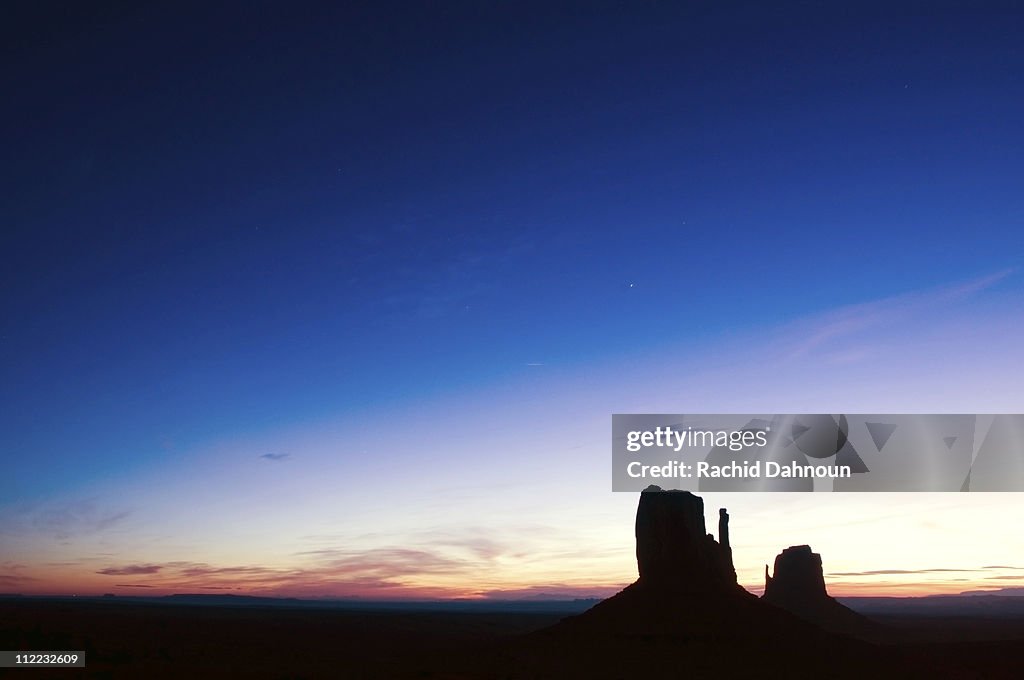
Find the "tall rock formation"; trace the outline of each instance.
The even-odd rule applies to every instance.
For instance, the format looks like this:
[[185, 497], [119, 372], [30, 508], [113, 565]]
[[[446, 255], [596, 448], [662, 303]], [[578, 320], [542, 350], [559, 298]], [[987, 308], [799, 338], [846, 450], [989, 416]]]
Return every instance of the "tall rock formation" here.
[[765, 587], [763, 599], [827, 630], [867, 638], [874, 637], [875, 625], [867, 619], [846, 607], [828, 595], [824, 580], [821, 556], [813, 552], [808, 545], [786, 547], [775, 559], [773, 576], [768, 573], [769, 566], [765, 565]]
[[[759, 611], [783, 613], [765, 605], [738, 584], [729, 548], [706, 531], [703, 499], [686, 491], [664, 491], [652, 485], [641, 493], [635, 521], [636, 551], [639, 579], [622, 591], [581, 615], [567, 619], [559, 626], [562, 631], [588, 632], [593, 634], [656, 635], [678, 635], [707, 634], [714, 629], [719, 635], [754, 634], [757, 630], [744, 624], [738, 628], [730, 622], [747, 621]], [[719, 513], [719, 532], [721, 540], [728, 541], [728, 514]]]
[[640, 584], [651, 588], [734, 590], [738, 587], [730, 550], [728, 546], [728, 516], [723, 509], [720, 515], [719, 536], [725, 543], [716, 542], [712, 535], [706, 533], [703, 500], [687, 491], [663, 491], [653, 484], [642, 493], [637, 512], [635, 528], [637, 558]]

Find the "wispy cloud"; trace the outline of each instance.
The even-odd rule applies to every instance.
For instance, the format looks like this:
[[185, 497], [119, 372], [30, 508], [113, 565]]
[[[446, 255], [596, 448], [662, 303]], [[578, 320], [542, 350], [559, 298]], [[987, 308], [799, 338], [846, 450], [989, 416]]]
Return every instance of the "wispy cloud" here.
[[960, 299], [965, 298], [991, 287], [1010, 276], [1014, 274], [1018, 271], [1018, 267], [1011, 267], [996, 272], [989, 275], [966, 282], [950, 286], [942, 289], [943, 296], [947, 299]]
[[0, 586], [5, 587], [19, 587], [25, 584], [37, 581], [40, 579], [24, 575], [14, 574], [0, 574]]
[[447, 556], [435, 551], [420, 549], [396, 548], [381, 548], [366, 551], [348, 552], [339, 551], [332, 556], [323, 569], [334, 574], [360, 578], [371, 577], [383, 580], [392, 580], [398, 577], [465, 573], [473, 563], [468, 560]]
[[830, 572], [827, 576], [842, 576], [846, 577], [859, 576], [896, 575], [938, 573], [958, 573], [979, 572], [984, 570], [982, 569], [935, 568], [928, 568], [924, 569], [886, 569], [851, 572]]
[[262, 459], [270, 461], [282, 461], [290, 458], [290, 454], [286, 453], [267, 453], [260, 456], [258, 456]]
[[136, 564], [134, 565], [128, 565], [120, 567], [110, 567], [97, 571], [97, 574], [113, 576], [156, 574], [163, 568], [161, 565], [145, 564]]
[[42, 509], [32, 514], [30, 522], [34, 529], [60, 540], [100, 533], [110, 529], [119, 524], [131, 514], [131, 510], [104, 508], [94, 500], [80, 500]]
[[328, 549], [306, 552], [310, 562], [301, 567], [291, 568], [255, 565], [218, 565], [181, 561], [174, 561], [157, 564], [139, 564], [111, 567], [95, 572], [107, 576], [148, 575], [148, 585], [165, 591], [178, 592], [197, 589], [238, 590], [276, 594], [403, 597], [438, 597], [452, 594], [452, 588], [419, 586], [416, 582], [427, 576], [456, 578], [476, 573], [476, 560], [444, 555], [438, 551], [401, 548], [383, 548], [373, 550], [355, 551]]
[[179, 574], [191, 578], [199, 577], [220, 576], [263, 575], [276, 573], [274, 571], [265, 567], [253, 566], [214, 567], [207, 565], [197, 565], [181, 569]]
[[[1015, 273], [1016, 269], [1006, 269], [975, 279], [942, 287], [902, 294], [864, 303], [843, 306], [805, 320], [791, 324], [789, 336], [797, 338], [788, 354], [789, 359], [799, 359], [815, 352], [824, 352], [830, 354], [836, 362], [847, 363], [870, 355], [870, 349], [857, 342], [866, 332], [900, 322], [942, 306], [967, 299], [995, 285]], [[857, 345], [853, 347], [840, 346], [843, 341], [852, 341]]]

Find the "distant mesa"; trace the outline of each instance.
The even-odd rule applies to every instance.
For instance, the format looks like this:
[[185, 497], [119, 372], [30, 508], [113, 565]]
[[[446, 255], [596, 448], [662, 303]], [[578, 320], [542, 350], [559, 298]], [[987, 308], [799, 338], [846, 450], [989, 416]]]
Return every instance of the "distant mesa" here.
[[821, 556], [813, 551], [808, 545], [786, 547], [775, 559], [773, 576], [768, 574], [768, 565], [765, 565], [765, 589], [762, 597], [766, 602], [786, 610], [805, 620], [830, 631], [860, 637], [872, 637], [876, 626], [871, 621], [838, 602], [827, 593], [823, 572]]

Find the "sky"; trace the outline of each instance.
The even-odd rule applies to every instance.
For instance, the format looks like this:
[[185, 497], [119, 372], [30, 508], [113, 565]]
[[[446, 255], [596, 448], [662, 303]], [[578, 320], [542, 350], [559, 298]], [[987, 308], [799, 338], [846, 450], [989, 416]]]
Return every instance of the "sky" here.
[[[1001, 3], [413, 3], [251, 3], [240, 4], [21, 3], [4, 27], [0, 257], [0, 592], [66, 594], [207, 592], [365, 598], [592, 596], [611, 594], [636, 577], [632, 529], [637, 496], [609, 490], [611, 413], [1020, 413], [1024, 404], [1024, 201], [1022, 197], [1024, 12]], [[920, 594], [1024, 586], [1024, 494], [717, 494], [704, 495], [708, 514], [728, 506], [738, 579], [757, 592], [767, 563], [787, 545], [808, 543], [822, 555], [830, 592], [842, 595]]]

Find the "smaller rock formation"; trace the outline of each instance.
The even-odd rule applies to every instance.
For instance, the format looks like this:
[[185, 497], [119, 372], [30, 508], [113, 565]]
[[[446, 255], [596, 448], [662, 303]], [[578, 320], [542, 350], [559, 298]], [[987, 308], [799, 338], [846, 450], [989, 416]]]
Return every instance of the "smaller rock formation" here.
[[823, 574], [822, 560], [820, 554], [814, 553], [808, 545], [788, 547], [776, 557], [774, 568], [775, 574], [774, 578], [768, 575], [766, 564], [766, 580], [764, 598], [770, 602], [784, 602], [788, 603], [813, 602], [829, 597], [826, 590]]
[[814, 553], [808, 545], [790, 546], [775, 558], [774, 576], [768, 574], [768, 565], [765, 565], [765, 587], [763, 599], [827, 630], [860, 637], [873, 637], [874, 625], [869, 620], [838, 602], [827, 593], [820, 554]]

